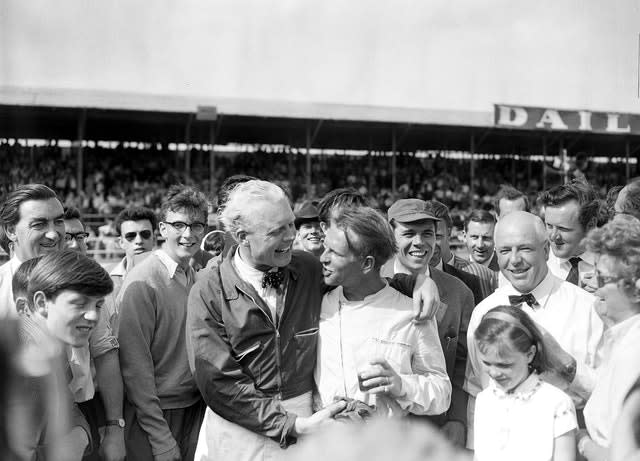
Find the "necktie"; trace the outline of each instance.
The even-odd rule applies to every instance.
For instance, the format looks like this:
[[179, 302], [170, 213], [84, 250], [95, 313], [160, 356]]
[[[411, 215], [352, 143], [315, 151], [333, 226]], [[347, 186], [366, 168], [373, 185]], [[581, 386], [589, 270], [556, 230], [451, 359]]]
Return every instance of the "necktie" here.
[[282, 283], [284, 279], [284, 273], [282, 269], [278, 269], [276, 270], [271, 270], [264, 273], [262, 281], [262, 288], [271, 287], [278, 289]]
[[579, 287], [579, 274], [578, 265], [581, 260], [581, 257], [573, 257], [569, 259], [569, 263], [571, 264], [571, 268], [567, 276], [566, 281], [575, 285]]
[[509, 296], [509, 301], [512, 306], [520, 306], [523, 302], [527, 303], [531, 307], [537, 306], [539, 305], [536, 299], [530, 292], [526, 294]]

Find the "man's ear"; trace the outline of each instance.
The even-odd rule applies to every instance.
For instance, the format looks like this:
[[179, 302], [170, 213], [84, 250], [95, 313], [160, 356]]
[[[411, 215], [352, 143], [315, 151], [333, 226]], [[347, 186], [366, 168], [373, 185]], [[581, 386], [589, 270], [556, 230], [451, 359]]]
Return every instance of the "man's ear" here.
[[161, 220], [158, 224], [158, 229], [162, 237], [166, 238], [167, 231], [166, 226], [167, 225], [163, 222]]
[[16, 240], [16, 238], [15, 225], [10, 225], [6, 227], [5, 232], [8, 238], [11, 242], [15, 242]]
[[372, 256], [369, 256], [365, 257], [361, 265], [364, 274], [365, 273], [369, 273], [374, 270], [375, 270], [375, 258]]
[[39, 313], [42, 317], [47, 318], [48, 315], [47, 298], [43, 291], [37, 291], [33, 296], [33, 300], [35, 309], [37, 313]]
[[234, 234], [235, 238], [239, 245], [246, 246], [244, 247], [249, 246], [249, 242], [247, 238], [248, 237], [248, 233], [246, 230], [242, 229], [238, 229]]
[[18, 296], [15, 301], [16, 309], [19, 315], [28, 315], [29, 313], [28, 305], [26, 297], [22, 296]]

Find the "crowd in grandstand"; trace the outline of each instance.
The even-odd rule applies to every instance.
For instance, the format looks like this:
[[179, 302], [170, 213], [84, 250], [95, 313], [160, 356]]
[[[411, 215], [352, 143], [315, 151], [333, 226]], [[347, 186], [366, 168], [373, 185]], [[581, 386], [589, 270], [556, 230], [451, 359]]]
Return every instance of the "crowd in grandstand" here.
[[[149, 181], [135, 169], [111, 164], [104, 157], [86, 185], [91, 194], [114, 194], [115, 219], [100, 230], [124, 255], [113, 264], [87, 257], [89, 230], [83, 216], [92, 206], [78, 210], [68, 199], [74, 184], [55, 180], [72, 165], [40, 163], [38, 175], [50, 185], [7, 183], [0, 211], [0, 245], [11, 258], [0, 267], [0, 368], [6, 378], [0, 385], [0, 410], [9, 424], [0, 425], [0, 451], [6, 459], [207, 460], [315, 459], [320, 454], [338, 459], [397, 457], [404, 459], [466, 459], [491, 460], [625, 460], [640, 457], [640, 356], [640, 181], [602, 190], [581, 178], [545, 188], [534, 197], [511, 186], [494, 187], [501, 175], [478, 180], [492, 201], [454, 199], [456, 187], [466, 190], [444, 161], [426, 159], [419, 166], [436, 179], [425, 179], [399, 160], [408, 181], [399, 197], [370, 196], [370, 186], [385, 183], [387, 174], [342, 157], [319, 160], [341, 162], [347, 187], [328, 179], [317, 183], [316, 196], [292, 206], [296, 187], [286, 186], [286, 169], [267, 169], [268, 156], [249, 156], [221, 161], [221, 168], [247, 167], [246, 172], [270, 171], [274, 182], [243, 175], [225, 177], [213, 201], [191, 183], [170, 185], [155, 203], [121, 185]], [[463, 257], [452, 250], [455, 210], [462, 215]], [[28, 168], [13, 163], [11, 181], [31, 179]], [[178, 180], [165, 170], [167, 183]]]
[[[306, 174], [306, 162], [303, 150], [290, 155], [281, 148], [275, 151], [258, 149], [254, 152], [246, 152], [233, 155], [219, 155], [216, 160], [215, 177], [218, 185], [227, 177], [237, 174], [261, 176], [288, 189], [295, 203], [320, 198], [329, 191], [341, 187], [352, 187], [371, 198], [377, 207], [385, 211], [395, 199], [413, 197], [438, 200], [447, 205], [455, 216], [462, 216], [474, 206], [488, 208], [502, 183], [510, 183], [533, 199], [542, 186], [542, 162], [529, 162], [522, 158], [515, 160], [507, 157], [476, 160], [474, 182], [471, 188], [469, 159], [453, 158], [445, 153], [433, 153], [417, 158], [412, 154], [399, 153], [396, 159], [396, 192], [392, 190], [391, 156], [373, 153], [369, 156], [339, 155], [314, 155], [312, 161], [312, 189], [310, 197], [303, 180]], [[207, 152], [193, 150], [189, 177], [185, 173], [185, 151], [170, 150], [165, 146], [156, 146], [146, 149], [121, 144], [112, 149], [98, 146], [83, 148], [83, 187], [78, 191], [76, 172], [78, 167], [75, 148], [58, 146], [53, 140], [47, 146], [28, 146], [23, 141], [0, 142], [0, 160], [6, 168], [0, 180], [0, 193], [6, 193], [23, 183], [40, 183], [54, 185], [65, 206], [76, 207], [86, 214], [116, 214], [126, 206], [133, 204], [158, 210], [169, 186], [176, 183], [196, 184], [204, 191], [210, 191]], [[585, 161], [582, 168], [587, 178], [603, 195], [610, 185], [624, 183], [625, 168], [622, 163], [599, 163]], [[562, 176], [550, 164], [546, 166], [547, 186], [562, 182]]]

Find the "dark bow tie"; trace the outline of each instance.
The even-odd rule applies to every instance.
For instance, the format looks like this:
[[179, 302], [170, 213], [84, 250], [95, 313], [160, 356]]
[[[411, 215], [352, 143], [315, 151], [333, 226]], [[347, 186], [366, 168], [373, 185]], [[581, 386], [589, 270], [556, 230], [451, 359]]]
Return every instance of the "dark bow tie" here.
[[284, 272], [281, 268], [276, 271], [269, 271], [264, 273], [262, 281], [262, 288], [271, 287], [275, 288], [279, 288], [283, 282], [284, 278]]
[[517, 306], [523, 303], [527, 303], [531, 307], [538, 306], [538, 303], [535, 298], [531, 293], [526, 293], [528, 294], [508, 296], [510, 304], [513, 306]]

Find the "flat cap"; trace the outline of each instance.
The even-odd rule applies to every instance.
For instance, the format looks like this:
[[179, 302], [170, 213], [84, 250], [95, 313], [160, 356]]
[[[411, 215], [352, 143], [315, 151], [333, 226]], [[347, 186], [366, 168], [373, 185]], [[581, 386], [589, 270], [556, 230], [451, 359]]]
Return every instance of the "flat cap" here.
[[418, 199], [402, 199], [397, 201], [389, 208], [387, 213], [389, 221], [393, 220], [402, 223], [408, 223], [423, 220], [427, 220], [440, 221], [429, 211], [425, 201]]

